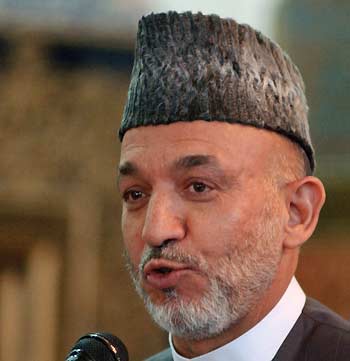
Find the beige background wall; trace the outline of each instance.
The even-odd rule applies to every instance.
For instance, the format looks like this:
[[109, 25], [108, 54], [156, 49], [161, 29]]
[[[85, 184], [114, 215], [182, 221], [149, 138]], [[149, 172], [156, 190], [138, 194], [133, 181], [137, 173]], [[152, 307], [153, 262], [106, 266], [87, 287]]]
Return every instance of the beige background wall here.
[[[117, 47], [113, 39], [85, 39], [63, 34], [57, 35], [25, 30], [18, 32], [5, 29], [1, 32], [10, 45], [8, 66], [0, 69], [0, 245], [0, 361], [20, 361], [25, 353], [27, 361], [62, 360], [75, 340], [83, 334], [92, 331], [103, 330], [116, 333], [128, 345], [133, 361], [162, 347], [165, 337], [150, 322], [132, 289], [121, 258], [122, 249], [119, 231], [120, 208], [116, 188], [116, 166], [118, 161], [119, 143], [117, 139], [118, 122], [126, 93], [127, 75], [114, 71], [98, 70], [66, 71], [52, 67], [47, 56], [47, 47], [57, 42], [90, 45]], [[145, 343], [145, 334], [153, 336]]]

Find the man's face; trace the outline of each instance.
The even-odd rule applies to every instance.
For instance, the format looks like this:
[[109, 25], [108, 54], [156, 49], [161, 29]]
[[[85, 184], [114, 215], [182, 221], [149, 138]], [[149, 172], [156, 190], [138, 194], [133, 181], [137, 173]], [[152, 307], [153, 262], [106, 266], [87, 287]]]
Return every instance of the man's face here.
[[161, 326], [176, 335], [196, 339], [204, 339], [218, 334], [237, 322], [251, 310], [267, 289], [276, 275], [282, 252], [282, 222], [286, 218], [280, 193], [271, 178], [271, 163], [273, 154], [281, 143], [280, 136], [272, 132], [251, 127], [218, 122], [195, 121], [144, 127], [128, 130], [123, 141], [121, 153], [119, 187], [123, 198], [122, 229], [129, 267], [136, 287], [153, 317]]

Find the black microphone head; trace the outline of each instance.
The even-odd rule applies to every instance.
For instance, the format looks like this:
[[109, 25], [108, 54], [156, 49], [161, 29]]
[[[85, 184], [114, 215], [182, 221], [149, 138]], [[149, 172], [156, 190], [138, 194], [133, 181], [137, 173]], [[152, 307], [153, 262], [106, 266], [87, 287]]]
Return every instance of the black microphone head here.
[[65, 361], [128, 361], [129, 359], [127, 350], [125, 346], [121, 340], [112, 334], [106, 333], [92, 333], [82, 336], [76, 343], [71, 350]]

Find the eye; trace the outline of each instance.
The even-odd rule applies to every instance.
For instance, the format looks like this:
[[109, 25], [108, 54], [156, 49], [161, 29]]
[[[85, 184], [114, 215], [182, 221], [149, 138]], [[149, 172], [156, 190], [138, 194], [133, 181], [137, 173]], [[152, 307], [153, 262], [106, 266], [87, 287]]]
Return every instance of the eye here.
[[145, 195], [142, 191], [138, 190], [128, 190], [123, 194], [123, 198], [126, 203], [129, 203], [136, 202], [141, 199], [145, 197]]
[[193, 182], [190, 187], [195, 193], [203, 193], [210, 190], [209, 186], [206, 184], [202, 182]]
[[210, 181], [211, 180], [206, 181], [202, 179], [189, 179], [186, 188], [185, 186], [184, 194], [187, 200], [199, 202], [205, 202], [213, 200], [217, 195], [217, 188], [216, 184]]

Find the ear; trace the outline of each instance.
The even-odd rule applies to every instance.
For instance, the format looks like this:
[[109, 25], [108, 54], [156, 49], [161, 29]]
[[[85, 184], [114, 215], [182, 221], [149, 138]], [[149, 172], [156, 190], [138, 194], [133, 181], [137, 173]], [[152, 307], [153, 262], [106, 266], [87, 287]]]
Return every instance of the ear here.
[[321, 181], [317, 177], [309, 176], [300, 180], [293, 182], [288, 185], [287, 204], [286, 204], [288, 211], [288, 221], [285, 226], [285, 230], [286, 236], [284, 242], [284, 246], [291, 249], [299, 247], [311, 236], [315, 229], [318, 222], [319, 215], [326, 198], [324, 187]]

